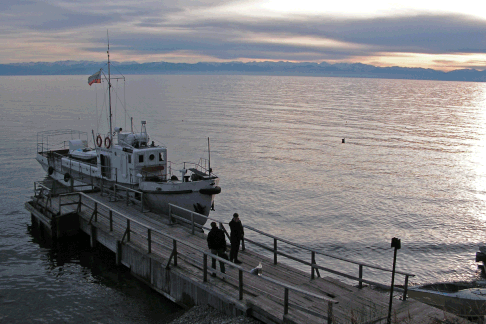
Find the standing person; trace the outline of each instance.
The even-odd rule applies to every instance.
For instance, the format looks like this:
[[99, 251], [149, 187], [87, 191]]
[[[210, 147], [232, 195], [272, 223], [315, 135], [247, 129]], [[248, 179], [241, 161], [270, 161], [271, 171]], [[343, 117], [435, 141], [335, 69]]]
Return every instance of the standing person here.
[[[226, 241], [224, 231], [218, 228], [216, 222], [211, 222], [211, 229], [207, 236], [208, 247], [211, 251], [211, 253], [225, 259], [229, 259], [228, 258], [225, 252], [226, 250]], [[221, 272], [225, 274], [225, 265], [223, 262], [219, 261]], [[212, 268], [216, 270], [216, 259], [212, 257]], [[217, 275], [214, 273], [210, 275], [214, 277]]]
[[231, 261], [237, 264], [241, 264], [242, 262], [238, 260], [238, 253], [241, 240], [243, 239], [244, 233], [243, 227], [241, 221], [240, 221], [238, 213], [234, 213], [233, 215], [233, 219], [229, 222], [230, 230], [231, 228], [230, 240], [231, 244], [230, 257], [230, 261]]

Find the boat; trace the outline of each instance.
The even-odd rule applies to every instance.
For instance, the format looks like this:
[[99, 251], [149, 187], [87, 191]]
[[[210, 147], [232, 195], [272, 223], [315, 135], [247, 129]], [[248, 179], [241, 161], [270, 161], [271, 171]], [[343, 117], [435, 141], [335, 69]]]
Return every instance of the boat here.
[[408, 295], [409, 297], [451, 313], [464, 317], [473, 318], [481, 317], [486, 315], [486, 288], [476, 287], [472, 288], [469, 286], [456, 283], [437, 283], [433, 284], [430, 284], [412, 287], [408, 288]]
[[108, 76], [102, 69], [88, 78], [88, 84], [101, 83], [102, 75], [109, 89], [109, 122], [110, 131], [105, 135], [92, 133], [93, 148], [88, 146], [88, 133], [69, 129], [38, 132], [37, 137], [37, 152], [36, 159], [51, 178], [72, 189], [80, 191], [98, 188], [125, 189], [133, 198], [141, 200], [145, 207], [153, 212], [168, 215], [170, 204], [183, 208], [173, 212], [200, 225], [204, 225], [211, 210], [214, 206], [214, 197], [222, 191], [219, 185], [219, 177], [213, 173], [210, 162], [210, 149], [208, 137], [208, 159], [202, 158], [193, 163], [183, 162], [180, 168], [174, 167], [175, 163], [168, 161], [168, 149], [151, 141], [147, 131], [147, 122], [142, 120], [140, 132], [133, 132], [133, 120], [130, 132], [112, 125], [110, 57], [108, 43]]

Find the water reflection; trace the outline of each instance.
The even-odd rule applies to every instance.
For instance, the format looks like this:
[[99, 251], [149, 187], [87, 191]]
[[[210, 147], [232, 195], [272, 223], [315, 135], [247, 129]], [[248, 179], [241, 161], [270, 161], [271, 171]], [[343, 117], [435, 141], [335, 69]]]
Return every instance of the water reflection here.
[[[15, 311], [5, 312], [13, 322], [22, 322], [27, 319], [50, 322], [67, 321], [76, 323], [87, 322], [120, 323], [168, 323], [182, 312], [180, 308], [130, 275], [129, 268], [115, 265], [115, 254], [100, 245], [93, 249], [89, 246], [89, 237], [82, 233], [55, 243], [48, 236], [40, 234], [39, 230], [28, 227], [28, 231], [34, 244], [38, 244], [41, 253], [39, 257], [45, 271], [34, 280], [18, 277], [13, 278], [17, 283], [12, 286], [18, 290], [29, 289], [35, 303], [36, 312], [26, 308], [29, 306], [16, 305]], [[18, 292], [11, 295], [16, 296], [23, 293]]]

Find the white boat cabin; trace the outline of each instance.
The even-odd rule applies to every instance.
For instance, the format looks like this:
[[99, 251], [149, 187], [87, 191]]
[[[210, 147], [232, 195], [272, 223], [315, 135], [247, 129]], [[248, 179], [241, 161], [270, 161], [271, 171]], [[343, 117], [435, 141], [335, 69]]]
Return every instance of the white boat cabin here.
[[120, 183], [124, 183], [137, 184], [142, 177], [145, 181], [163, 181], [167, 180], [167, 149], [164, 147], [156, 146], [154, 142], [149, 143], [149, 138], [146, 132], [137, 133], [127, 132], [122, 132], [122, 128], [115, 128], [118, 142], [112, 147], [105, 138], [105, 147], [98, 146], [96, 150], [98, 153], [97, 165], [101, 171], [101, 175], [110, 180], [115, 180]]

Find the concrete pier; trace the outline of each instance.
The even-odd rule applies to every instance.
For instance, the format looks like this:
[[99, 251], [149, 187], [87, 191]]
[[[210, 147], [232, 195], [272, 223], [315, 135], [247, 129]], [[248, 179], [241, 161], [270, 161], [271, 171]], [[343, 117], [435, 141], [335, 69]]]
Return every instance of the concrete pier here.
[[[312, 251], [309, 262], [278, 251], [277, 242], [286, 241], [265, 233], [273, 238], [274, 246], [266, 249], [273, 251], [273, 258], [263, 256], [251, 250], [251, 245], [265, 247], [262, 243], [255, 240], [245, 239], [246, 248], [240, 254], [243, 265], [239, 266], [212, 255], [207, 248], [206, 235], [191, 224], [181, 225], [174, 206], [172, 215], [159, 215], [148, 212], [132, 202], [119, 199], [111, 195], [76, 193], [54, 196], [45, 192], [34, 196], [25, 206], [32, 216], [32, 222], [41, 228], [49, 235], [58, 240], [81, 231], [89, 235], [91, 246], [101, 244], [115, 253], [117, 264], [128, 267], [133, 275], [170, 300], [184, 307], [195, 305], [209, 305], [227, 314], [251, 316], [266, 323], [386, 323], [388, 310], [388, 294], [383, 294], [363, 285], [371, 282], [363, 277], [363, 267], [373, 267], [366, 264], [356, 263], [359, 268], [360, 277], [343, 274], [336, 270], [327, 268], [316, 262], [316, 251]], [[456, 323], [467, 322], [452, 315], [413, 300], [404, 298], [393, 300], [393, 323], [408, 321], [407, 323], [431, 323], [435, 320], [454, 319]], [[308, 273], [290, 266], [278, 260], [277, 256], [296, 260], [309, 266]], [[344, 283], [334, 277], [320, 277], [320, 270], [357, 280], [358, 285], [352, 286]], [[227, 264], [226, 275], [210, 269], [212, 257]], [[264, 271], [261, 277], [249, 273], [261, 261]], [[400, 273], [406, 276], [406, 283], [410, 274]], [[216, 277], [208, 276], [214, 272]]]

